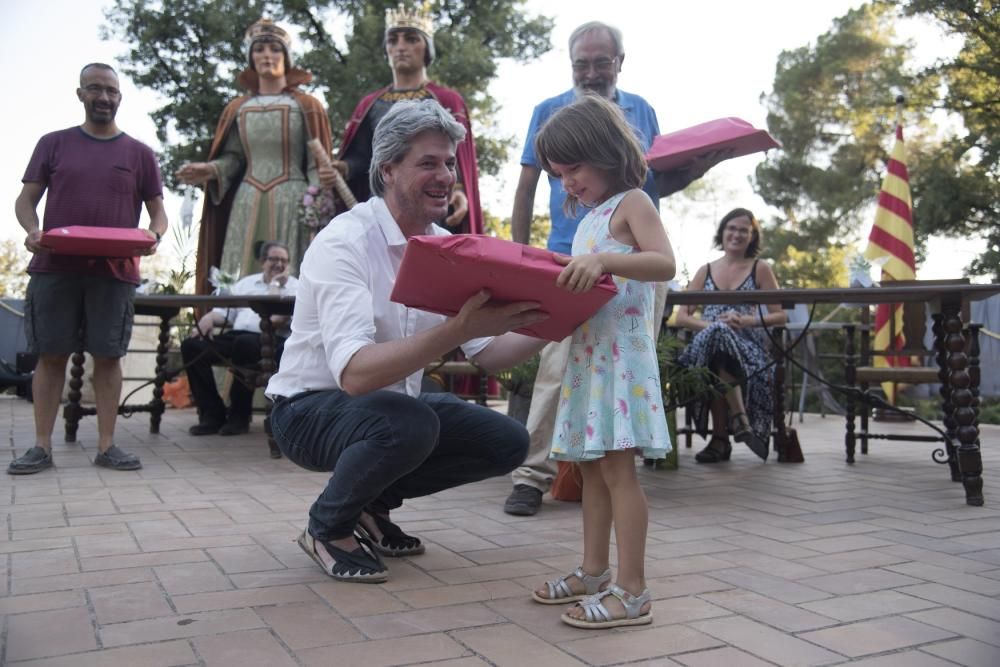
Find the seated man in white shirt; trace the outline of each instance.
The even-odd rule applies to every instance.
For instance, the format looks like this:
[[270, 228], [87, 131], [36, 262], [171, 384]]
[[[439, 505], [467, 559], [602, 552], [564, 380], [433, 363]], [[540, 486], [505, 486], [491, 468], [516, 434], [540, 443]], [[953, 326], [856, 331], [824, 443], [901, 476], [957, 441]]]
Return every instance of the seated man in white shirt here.
[[546, 342], [509, 332], [547, 318], [536, 303], [494, 304], [485, 291], [471, 297], [457, 316], [450, 318], [404, 307], [389, 300], [408, 237], [415, 235], [446, 235], [447, 231], [433, 223], [446, 217], [449, 197], [456, 180], [456, 148], [466, 130], [434, 100], [396, 103], [375, 129], [370, 181], [373, 198], [334, 219], [311, 243], [302, 262], [296, 306], [281, 368], [268, 384], [267, 395], [275, 402], [271, 416], [272, 435], [287, 458], [306, 469], [333, 472], [327, 486], [310, 509], [308, 526], [298, 540], [301, 547], [329, 575], [340, 580], [374, 582], [386, 581], [387, 571], [381, 557], [420, 554], [425, 546], [389, 520], [389, 513], [408, 498], [429, 495], [459, 485], [509, 473], [524, 460], [529, 442], [525, 427], [498, 412], [461, 400], [449, 393], [419, 393], [424, 366], [460, 345], [471, 360], [490, 371], [511, 366], [536, 353]]
[[[216, 308], [204, 315], [180, 346], [193, 399], [198, 411], [199, 422], [189, 428], [190, 434], [198, 436], [217, 433], [226, 436], [248, 433], [251, 418], [254, 385], [252, 378], [242, 376], [238, 369], [254, 368], [260, 360], [260, 316], [250, 308]], [[235, 296], [276, 294], [294, 296], [298, 280], [288, 274], [289, 252], [286, 245], [277, 241], [262, 242], [258, 255], [263, 272], [249, 275], [236, 282], [230, 293]], [[234, 372], [228, 411], [218, 391], [212, 366], [221, 361], [232, 365]], [[285, 337], [276, 330], [275, 341], [275, 361], [280, 360]], [[272, 322], [276, 329], [287, 324], [288, 317], [272, 316]], [[223, 327], [222, 333], [215, 335], [215, 327]]]

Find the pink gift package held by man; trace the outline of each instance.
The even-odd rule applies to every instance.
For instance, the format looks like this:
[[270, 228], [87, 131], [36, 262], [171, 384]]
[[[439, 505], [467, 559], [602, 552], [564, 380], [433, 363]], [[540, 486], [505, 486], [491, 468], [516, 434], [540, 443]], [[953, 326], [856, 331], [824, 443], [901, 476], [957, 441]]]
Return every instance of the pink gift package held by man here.
[[612, 277], [607, 273], [589, 292], [574, 294], [556, 285], [556, 279], [564, 267], [555, 260], [553, 252], [483, 235], [459, 234], [447, 236], [414, 236], [409, 239], [391, 296], [392, 301], [411, 307], [450, 316], [457, 314], [468, 299], [482, 289], [488, 290], [493, 300], [504, 302], [534, 301], [540, 303], [539, 308], [550, 315], [547, 320], [518, 330], [522, 334], [553, 341], [561, 341], [588, 319], [617, 293]]
[[141, 252], [150, 248], [155, 244], [155, 240], [139, 228], [102, 227], [82, 226], [65, 226], [43, 232], [41, 245], [55, 254], [121, 258], [139, 256]]
[[699, 156], [718, 151], [728, 151], [724, 159], [728, 159], [781, 147], [780, 143], [765, 130], [754, 128], [750, 123], [735, 117], [728, 117], [714, 120], [655, 137], [651, 146], [645, 155], [648, 166], [657, 171], [667, 171], [685, 167]]

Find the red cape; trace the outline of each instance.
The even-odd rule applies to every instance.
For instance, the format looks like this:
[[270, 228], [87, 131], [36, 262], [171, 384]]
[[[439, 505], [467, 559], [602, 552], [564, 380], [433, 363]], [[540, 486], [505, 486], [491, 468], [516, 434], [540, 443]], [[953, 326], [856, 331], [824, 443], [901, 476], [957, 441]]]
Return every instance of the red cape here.
[[[200, 228], [196, 267], [195, 290], [197, 294], [210, 294], [213, 288], [207, 280], [210, 267], [220, 266], [224, 241], [233, 199], [237, 188], [232, 187], [219, 205], [215, 205], [206, 191]], [[298, 90], [296, 86], [312, 81], [312, 75], [302, 70], [292, 69], [288, 73], [285, 91], [293, 96], [301, 107], [309, 136], [318, 139], [326, 149], [328, 153], [332, 153], [332, 138], [329, 118], [321, 103], [315, 98]], [[237, 117], [239, 108], [252, 95], [243, 95], [227, 104], [219, 120], [207, 160], [213, 160], [218, 156], [230, 127]], [[239, 81], [248, 92], [258, 90], [257, 73], [249, 69], [240, 74]]]
[[[483, 230], [483, 220], [478, 185], [478, 170], [475, 143], [465, 102], [458, 92], [428, 81], [426, 87], [433, 97], [459, 121], [466, 128], [466, 137], [456, 148], [457, 166], [468, 202], [469, 212], [467, 217], [469, 224], [469, 233], [481, 234]], [[345, 129], [339, 153], [341, 160], [355, 137], [362, 122], [376, 100], [391, 88], [387, 86], [364, 97], [356, 107]]]

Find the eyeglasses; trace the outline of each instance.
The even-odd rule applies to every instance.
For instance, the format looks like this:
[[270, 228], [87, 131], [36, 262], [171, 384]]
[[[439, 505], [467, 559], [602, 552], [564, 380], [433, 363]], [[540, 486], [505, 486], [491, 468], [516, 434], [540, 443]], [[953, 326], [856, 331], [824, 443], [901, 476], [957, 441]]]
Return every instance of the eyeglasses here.
[[572, 68], [575, 73], [587, 73], [591, 68], [600, 73], [611, 73], [617, 64], [618, 58], [609, 58], [604, 57], [591, 60], [580, 59], [572, 61]]
[[83, 89], [88, 95], [99, 96], [104, 93], [110, 98], [118, 98], [121, 94], [118, 88], [109, 87], [93, 84], [83, 87]]

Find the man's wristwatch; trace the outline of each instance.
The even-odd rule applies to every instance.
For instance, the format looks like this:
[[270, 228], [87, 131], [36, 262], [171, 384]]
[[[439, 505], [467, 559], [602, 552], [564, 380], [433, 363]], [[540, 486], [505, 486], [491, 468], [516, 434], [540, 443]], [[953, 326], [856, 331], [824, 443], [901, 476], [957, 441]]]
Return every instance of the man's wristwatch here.
[[162, 236], [161, 233], [157, 232], [153, 230], [148, 230], [150, 231], [155, 235], [157, 245], [161, 240]]

